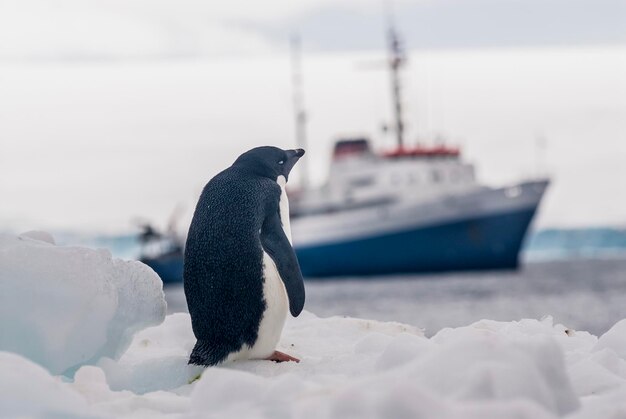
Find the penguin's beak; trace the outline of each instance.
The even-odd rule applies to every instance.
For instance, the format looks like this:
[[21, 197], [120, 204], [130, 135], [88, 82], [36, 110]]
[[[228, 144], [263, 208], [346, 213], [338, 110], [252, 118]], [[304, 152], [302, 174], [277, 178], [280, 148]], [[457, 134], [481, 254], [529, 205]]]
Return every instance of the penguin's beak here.
[[288, 176], [290, 172], [299, 159], [305, 154], [305, 149], [294, 149], [292, 150], [286, 150], [287, 156], [287, 160], [285, 163], [284, 168], [285, 176]]

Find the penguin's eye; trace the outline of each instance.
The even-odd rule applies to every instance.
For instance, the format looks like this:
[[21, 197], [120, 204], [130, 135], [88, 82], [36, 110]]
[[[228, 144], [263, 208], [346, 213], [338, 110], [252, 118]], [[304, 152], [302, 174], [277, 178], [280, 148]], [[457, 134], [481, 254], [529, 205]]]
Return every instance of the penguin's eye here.
[[282, 160], [278, 161], [279, 166], [280, 165], [283, 165], [284, 164], [284, 160]]

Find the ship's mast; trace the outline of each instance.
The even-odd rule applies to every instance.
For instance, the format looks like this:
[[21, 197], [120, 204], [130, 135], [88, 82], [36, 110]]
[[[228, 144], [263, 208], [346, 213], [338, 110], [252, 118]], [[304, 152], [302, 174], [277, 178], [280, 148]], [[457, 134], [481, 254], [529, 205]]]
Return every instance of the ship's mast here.
[[[306, 113], [304, 109], [304, 93], [302, 83], [301, 44], [299, 36], [293, 35], [291, 39], [292, 82], [293, 90], [293, 99], [295, 126], [295, 132], [297, 147], [307, 150], [306, 125]], [[300, 163], [301, 174], [300, 179], [301, 188], [306, 190], [309, 185], [307, 159], [302, 159]]]
[[401, 85], [400, 78], [400, 69], [405, 63], [406, 59], [395, 28], [391, 19], [389, 19], [388, 37], [389, 59], [392, 93], [393, 107], [395, 123], [395, 130], [398, 149], [402, 149], [404, 145], [404, 124], [402, 114]]

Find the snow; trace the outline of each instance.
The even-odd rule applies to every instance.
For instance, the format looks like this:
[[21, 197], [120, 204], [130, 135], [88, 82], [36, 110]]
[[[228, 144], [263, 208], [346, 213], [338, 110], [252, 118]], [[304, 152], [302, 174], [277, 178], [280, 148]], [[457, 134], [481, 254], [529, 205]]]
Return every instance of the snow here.
[[[187, 365], [188, 355], [195, 342], [188, 313], [176, 313], [163, 318], [164, 304], [160, 286], [153, 273], [138, 263], [115, 261], [101, 251], [57, 247], [42, 234], [29, 234], [20, 238], [0, 236], [0, 261], [2, 280], [2, 350], [0, 354], [0, 417], [197, 418], [381, 418], [559, 418], [586, 419], [623, 417], [626, 413], [626, 319], [619, 322], [599, 337], [558, 324], [551, 317], [504, 322], [485, 319], [463, 327], [443, 329], [427, 338], [420, 328], [399, 323], [342, 317], [321, 318], [309, 312], [287, 320], [278, 349], [302, 359], [299, 364], [255, 360], [241, 361], [206, 369]], [[75, 374], [62, 375], [70, 369]]]
[[600, 351], [607, 349], [612, 350], [620, 359], [626, 359], [626, 319], [620, 321], [610, 330], [599, 339], [596, 349]]
[[60, 417], [82, 416], [88, 414], [90, 410], [88, 402], [59, 379], [50, 375], [44, 368], [26, 359], [19, 355], [7, 352], [0, 352], [0, 416], [4, 418], [17, 417], [41, 417], [52, 416], [53, 413]]
[[[481, 321], [465, 327], [442, 330], [431, 338], [425, 338], [420, 329], [404, 324], [339, 317], [319, 318], [305, 310], [299, 318], [288, 320], [279, 349], [301, 358], [301, 364], [263, 361], [238, 362], [204, 370], [186, 364], [194, 339], [188, 313], [170, 314], [162, 324], [137, 333], [125, 354], [119, 360], [103, 359], [95, 366], [84, 366], [77, 371], [73, 382], [60, 380], [24, 359], [6, 353], [0, 358], [0, 365], [20, 372], [8, 380], [33, 380], [37, 386], [53, 389], [59, 397], [28, 396], [28, 408], [41, 413], [60, 409], [67, 415], [82, 416], [87, 405], [91, 414], [107, 417], [175, 417], [310, 418], [381, 417], [494, 418], [508, 417], [529, 418], [609, 418], [626, 411], [626, 360], [600, 342], [622, 333], [623, 323], [619, 323], [600, 338], [555, 324], [550, 317], [540, 320], [526, 319], [516, 322]], [[21, 400], [15, 395], [2, 392], [0, 397]], [[3, 400], [2, 409], [16, 409], [16, 402], [6, 408]], [[3, 361], [6, 357], [18, 359], [20, 363]], [[203, 371], [201, 379], [193, 381]]]
[[[616, 417], [626, 411], [626, 360], [604, 342], [618, 342], [626, 337], [622, 321], [599, 338], [584, 332], [570, 330], [548, 317], [542, 320], [526, 319], [515, 322], [481, 321], [465, 327], [441, 330], [431, 338], [424, 337], [420, 329], [398, 323], [339, 317], [320, 318], [306, 311], [299, 318], [288, 320], [279, 349], [301, 358], [301, 363], [274, 363], [267, 361], [242, 361], [207, 369], [187, 365], [187, 356], [195, 342], [187, 312], [168, 315], [162, 324], [137, 333], [127, 351], [117, 360], [103, 358], [98, 364], [80, 367], [72, 382], [55, 377], [22, 357], [5, 353], [0, 356], [3, 380], [18, 383], [9, 393], [0, 392], [0, 416], [18, 411], [20, 403], [25, 403], [25, 413], [63, 411], [65, 415], [84, 416], [85, 412], [102, 417], [159, 417], [324, 418], [404, 418], [425, 417], [448, 418], [603, 418]], [[30, 387], [47, 390], [23, 394], [18, 385], [26, 381]], [[6, 366], [10, 375], [3, 374]], [[193, 381], [201, 373], [201, 379]]]
[[0, 235], [0, 350], [14, 352], [34, 361], [53, 373], [71, 375], [80, 366], [94, 363], [104, 356], [119, 359], [131, 342], [133, 334], [146, 327], [161, 323], [165, 315], [166, 307], [160, 279], [151, 269], [141, 263], [114, 259], [107, 250], [95, 250], [79, 247], [54, 246], [54, 240], [49, 234], [41, 232], [28, 232], [20, 236]]

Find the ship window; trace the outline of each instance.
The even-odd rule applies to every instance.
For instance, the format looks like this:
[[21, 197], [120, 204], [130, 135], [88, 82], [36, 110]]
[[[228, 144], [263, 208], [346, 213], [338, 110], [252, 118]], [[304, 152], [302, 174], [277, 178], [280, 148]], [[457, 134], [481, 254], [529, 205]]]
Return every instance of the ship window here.
[[372, 177], [363, 177], [359, 178], [355, 178], [350, 180], [349, 184], [353, 187], [363, 187], [372, 185], [374, 182], [374, 178]]
[[505, 196], [509, 198], [515, 198], [521, 195], [522, 193], [522, 189], [518, 186], [513, 186], [515, 187], [510, 187], [504, 190]]

